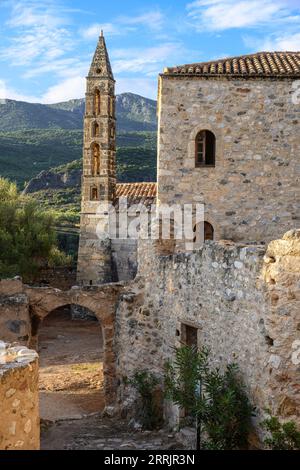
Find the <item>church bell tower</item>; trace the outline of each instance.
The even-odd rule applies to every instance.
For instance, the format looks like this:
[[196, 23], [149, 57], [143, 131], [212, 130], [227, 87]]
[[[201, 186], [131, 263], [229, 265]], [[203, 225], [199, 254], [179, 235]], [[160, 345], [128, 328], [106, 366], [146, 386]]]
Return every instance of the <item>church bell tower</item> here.
[[82, 195], [79, 252], [78, 259], [77, 280], [82, 285], [95, 285], [112, 281], [111, 264], [111, 250], [109, 237], [98, 237], [97, 232], [100, 223], [105, 224], [103, 211], [98, 207], [104, 207], [105, 203], [113, 203], [115, 199], [116, 181], [116, 164], [115, 160], [116, 150], [115, 88], [115, 83], [103, 33], [102, 31], [97, 46], [87, 78], [87, 85], [84, 124]]

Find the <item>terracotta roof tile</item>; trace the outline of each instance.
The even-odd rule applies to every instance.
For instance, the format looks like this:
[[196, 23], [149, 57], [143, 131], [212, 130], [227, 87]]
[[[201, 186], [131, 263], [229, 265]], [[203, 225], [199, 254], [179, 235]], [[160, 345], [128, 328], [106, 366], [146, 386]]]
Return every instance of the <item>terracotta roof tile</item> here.
[[245, 77], [249, 76], [270, 77], [300, 77], [300, 52], [262, 52], [254, 54], [237, 57], [227, 58], [215, 61], [183, 65], [165, 69], [164, 75], [181, 75], [204, 76], [240, 76]]
[[116, 186], [116, 205], [118, 205], [118, 202], [121, 197], [127, 197], [129, 205], [138, 204], [144, 204], [148, 207], [155, 202], [156, 197], [157, 193], [157, 183], [147, 183], [143, 182], [141, 183], [118, 183]]

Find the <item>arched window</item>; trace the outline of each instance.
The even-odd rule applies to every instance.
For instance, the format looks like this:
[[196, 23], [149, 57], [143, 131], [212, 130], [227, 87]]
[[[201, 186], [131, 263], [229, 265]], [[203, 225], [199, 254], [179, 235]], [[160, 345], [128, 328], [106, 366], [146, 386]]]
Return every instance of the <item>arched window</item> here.
[[91, 199], [92, 201], [96, 201], [99, 200], [98, 189], [97, 187], [92, 187], [91, 190]]
[[100, 148], [98, 144], [93, 144], [92, 149], [92, 172], [93, 176], [101, 175], [100, 174]]
[[197, 134], [196, 141], [195, 151], [196, 167], [209, 166], [215, 166], [215, 157], [216, 139], [214, 134], [210, 131], [206, 130], [202, 130]]
[[100, 135], [100, 127], [98, 123], [96, 122], [95, 121], [92, 125], [92, 136], [95, 137], [99, 137]]
[[[198, 244], [209, 240], [213, 241], [214, 239], [214, 229], [212, 225], [208, 222], [205, 221], [203, 224], [203, 222], [196, 225], [195, 224], [194, 231], [193, 229], [195, 235], [194, 238], [193, 242]], [[203, 236], [201, 238], [201, 234], [202, 232]], [[204, 230], [204, 233], [201, 231]]]
[[96, 116], [100, 115], [101, 107], [101, 101], [100, 92], [97, 88], [97, 90], [95, 90], [94, 101], [94, 113]]
[[204, 222], [204, 241], [211, 240], [213, 241], [214, 239], [214, 230], [213, 226], [209, 223], [208, 222]]

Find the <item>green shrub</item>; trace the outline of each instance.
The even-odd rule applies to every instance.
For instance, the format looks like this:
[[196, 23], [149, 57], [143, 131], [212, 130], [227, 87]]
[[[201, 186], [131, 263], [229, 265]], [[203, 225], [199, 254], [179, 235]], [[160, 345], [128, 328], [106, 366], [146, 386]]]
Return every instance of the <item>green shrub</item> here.
[[[17, 193], [15, 184], [0, 178], [0, 277], [12, 277], [20, 274], [26, 282], [37, 278], [39, 270], [47, 266], [51, 256], [58, 259], [57, 241], [53, 221], [53, 217], [45, 211], [41, 210], [38, 204], [28, 197], [23, 197]], [[62, 255], [60, 255], [60, 261], [62, 261]]]
[[136, 371], [131, 379], [130, 379], [125, 382], [135, 388], [139, 395], [141, 400], [141, 406], [138, 410], [137, 417], [141, 422], [144, 429], [152, 430], [160, 426], [162, 422], [162, 418], [160, 408], [157, 402], [156, 398], [155, 393], [159, 384], [158, 378], [152, 373], [143, 369], [142, 371]]
[[269, 418], [262, 422], [262, 428], [268, 432], [268, 436], [264, 439], [264, 444], [267, 449], [276, 450], [300, 450], [300, 433], [298, 430], [295, 422], [291, 421], [281, 424], [276, 416], [269, 416]]
[[186, 415], [196, 418], [198, 413], [200, 397], [196, 392], [199, 383], [203, 381], [206, 372], [208, 368], [208, 361], [209, 351], [204, 348], [199, 351], [195, 348], [184, 346], [178, 349], [177, 349], [173, 365], [171, 361], [167, 361], [165, 365], [165, 377], [164, 381], [165, 385], [165, 395], [167, 399], [171, 400], [181, 408], [185, 410]]
[[205, 348], [199, 351], [195, 348], [184, 346], [177, 349], [173, 365], [169, 360], [165, 369], [165, 384], [166, 398], [172, 401], [197, 421], [202, 439], [202, 448], [209, 449], [229, 450], [243, 448], [247, 445], [247, 440], [251, 427], [251, 418], [254, 410], [249, 401], [243, 384], [238, 376], [238, 367], [230, 364], [226, 369], [225, 373], [221, 373], [219, 369], [213, 369], [209, 367], [209, 351]]
[[239, 377], [237, 366], [233, 364], [227, 366], [225, 373], [221, 373], [219, 369], [210, 370], [205, 374], [203, 386], [204, 391], [199, 408], [199, 412], [200, 418], [203, 422], [203, 429], [207, 437], [204, 447], [211, 449], [228, 450], [233, 450], [247, 447], [248, 436], [251, 429], [251, 420], [254, 410], [250, 403], [246, 393], [245, 388]]

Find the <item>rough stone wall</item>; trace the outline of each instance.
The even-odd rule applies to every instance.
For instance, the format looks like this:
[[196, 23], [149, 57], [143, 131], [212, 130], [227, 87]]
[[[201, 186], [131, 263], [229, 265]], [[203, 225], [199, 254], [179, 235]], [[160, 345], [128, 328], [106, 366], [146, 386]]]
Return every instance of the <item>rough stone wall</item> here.
[[17, 279], [10, 281], [0, 281], [0, 340], [11, 342], [17, 342], [19, 338], [23, 339], [22, 344], [36, 349], [38, 341], [39, 327], [44, 318], [54, 310], [60, 307], [71, 305], [92, 312], [98, 320], [102, 329], [104, 349], [104, 389], [106, 405], [114, 403], [117, 389], [116, 369], [117, 353], [115, 345], [115, 323], [116, 307], [121, 293], [124, 288], [124, 283], [107, 284], [97, 287], [87, 287], [81, 288], [77, 286], [68, 291], [64, 291], [48, 287], [31, 287], [22, 284], [21, 280]]
[[[215, 79], [161, 76], [160, 80], [159, 111], [158, 170], [158, 196], [159, 204], [180, 204], [196, 202], [204, 204], [206, 215], [205, 220], [214, 226], [216, 240], [229, 239], [238, 242], [268, 242], [286, 231], [299, 225], [299, 180], [297, 176], [299, 172], [300, 136], [300, 106], [292, 103], [292, 79], [276, 80], [255, 78], [247, 80], [219, 78]], [[197, 133], [202, 130], [210, 130], [216, 135], [216, 164], [214, 168], [195, 168], [195, 141]]]
[[[284, 239], [271, 243], [266, 254], [266, 248], [262, 246], [247, 246], [230, 242], [207, 242], [199, 251], [189, 254], [179, 254], [172, 256], [158, 256], [153, 247], [145, 243], [140, 246], [139, 256], [144, 260], [139, 265], [139, 273], [136, 280], [122, 297], [117, 314], [118, 370], [119, 377], [132, 375], [133, 370], [147, 368], [161, 375], [165, 361], [174, 355], [174, 347], [181, 345], [183, 324], [198, 328], [198, 346], [210, 346], [213, 365], [222, 367], [231, 362], [238, 363], [252, 400], [257, 407], [259, 416], [266, 407], [283, 418], [294, 418], [300, 423], [300, 392], [299, 361], [294, 365], [292, 358], [299, 341], [299, 309], [300, 231], [288, 233]], [[127, 390], [123, 388], [120, 398], [124, 406], [130, 408], [132, 399]], [[176, 421], [178, 417], [174, 409], [165, 409], [170, 422]]]
[[38, 385], [38, 361], [36, 351], [31, 351], [26, 348], [13, 346], [0, 342], [0, 446], [0, 450], [39, 450], [40, 444], [40, 431], [39, 408]]
[[42, 270], [39, 276], [39, 282], [36, 284], [39, 286], [49, 286], [63, 290], [68, 290], [76, 284], [76, 271], [72, 268], [58, 267], [56, 268], [51, 268]]
[[28, 345], [30, 341], [31, 337], [29, 306], [28, 298], [24, 292], [24, 287], [20, 279], [16, 278], [11, 280], [0, 280], [0, 339], [10, 342], [17, 342], [20, 344]]
[[112, 257], [113, 269], [115, 281], [129, 281], [135, 278], [137, 271], [137, 240], [131, 239], [114, 239], [111, 241], [112, 253]]

